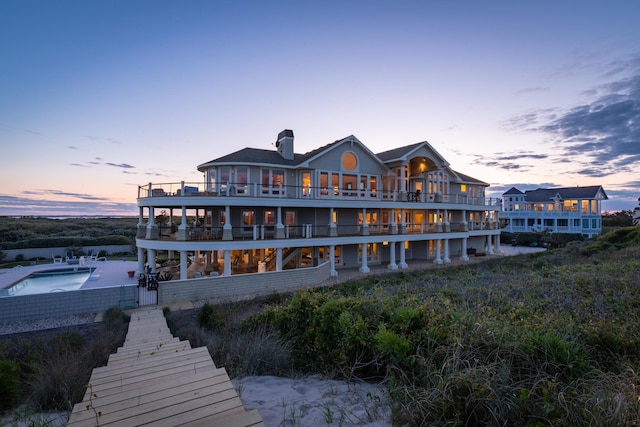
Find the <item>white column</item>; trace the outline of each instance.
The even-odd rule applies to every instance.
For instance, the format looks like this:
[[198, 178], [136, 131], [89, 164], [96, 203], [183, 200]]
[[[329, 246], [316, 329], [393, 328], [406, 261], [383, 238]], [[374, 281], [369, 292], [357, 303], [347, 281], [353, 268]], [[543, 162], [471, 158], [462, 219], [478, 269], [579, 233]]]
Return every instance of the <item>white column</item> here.
[[231, 272], [232, 268], [231, 263], [231, 257], [230, 259], [231, 251], [229, 250], [224, 250], [224, 276], [231, 276]]
[[147, 273], [144, 270], [144, 249], [142, 248], [138, 248], [137, 253], [137, 271], [138, 275]]
[[180, 280], [186, 280], [187, 278], [188, 259], [187, 255], [187, 251], [181, 249], [180, 254]]
[[393, 270], [394, 270], [398, 269], [398, 265], [396, 263], [396, 252], [395, 250], [396, 242], [389, 242], [390, 254], [390, 262], [387, 268]]
[[181, 222], [178, 228], [177, 240], [179, 240], [184, 241], [189, 240], [188, 237], [189, 236], [188, 232], [187, 223], [186, 206], [182, 206], [181, 209]]
[[366, 208], [363, 208], [362, 211], [363, 218], [361, 234], [364, 235], [369, 235], [369, 230], [367, 220], [366, 212]]
[[488, 255], [492, 255], [494, 253], [493, 250], [493, 236], [491, 235], [487, 235], [487, 250]]
[[495, 237], [495, 246], [496, 250], [494, 251], [498, 254], [500, 254], [502, 253], [501, 248], [500, 236], [499, 235]]
[[363, 243], [362, 246], [362, 261], [361, 266], [358, 270], [362, 273], [368, 273], [371, 271], [370, 270], [367, 264], [367, 259], [368, 255], [367, 248], [367, 244]]
[[144, 223], [143, 207], [139, 207], [139, 217], [137, 227], [137, 232], [136, 237], [139, 238], [145, 238], [146, 236], [146, 227]]
[[330, 265], [331, 276], [333, 277], [337, 277], [338, 273], [335, 267], [335, 245], [330, 245], [329, 249]]
[[391, 218], [390, 231], [389, 229], [390, 234], [396, 234], [398, 233], [395, 214], [395, 209], [392, 208], [391, 211]]
[[276, 251], [276, 271], [282, 271], [283, 264], [282, 252], [282, 248], [277, 248]]
[[451, 232], [451, 228], [449, 220], [449, 214], [447, 209], [445, 209], [444, 212], [444, 230], [447, 232]]
[[441, 241], [442, 240], [438, 239], [434, 242], [436, 242], [436, 258], [434, 259], [434, 263], [439, 265], [443, 263], [442, 259], [441, 258], [441, 251], [440, 247]]
[[406, 234], [406, 227], [405, 214], [405, 210], [406, 209], [402, 208], [400, 210], [400, 217], [401, 215], [400, 222], [400, 229], [399, 233], [402, 234]]
[[151, 273], [154, 274], [156, 273], [156, 251], [153, 249], [149, 249], [148, 252], [148, 258], [147, 256], [149, 267], [151, 267]]
[[277, 220], [275, 234], [275, 238], [277, 239], [281, 239], [285, 238], [284, 228], [285, 228], [282, 222], [282, 217], [281, 206], [277, 207]]
[[157, 225], [155, 224], [154, 211], [154, 207], [149, 207], [149, 218], [146, 230], [146, 239], [158, 239], [159, 237], [159, 231]]
[[337, 225], [334, 221], [334, 209], [332, 206], [329, 213], [330, 214], [329, 229], [329, 236], [331, 237], [335, 237], [338, 235], [337, 232]]
[[[225, 223], [223, 227], [223, 231], [222, 240], [233, 240], [232, 229], [230, 209], [230, 205], [226, 205], [225, 208]], [[225, 272], [227, 267], [226, 262], [225, 263]], [[227, 251], [225, 251], [225, 256], [227, 256]]]
[[447, 264], [451, 263], [449, 245], [449, 239], [444, 239], [444, 263]]
[[467, 242], [468, 238], [463, 238], [462, 241], [462, 247], [461, 260], [464, 261], [468, 261], [469, 259], [469, 258], [467, 254]]
[[399, 241], [400, 249], [399, 247], [400, 253], [400, 261], [399, 266], [401, 269], [405, 269], [409, 267], [408, 266], [405, 259], [406, 256], [405, 243], [406, 242], [402, 241], [400, 243]]

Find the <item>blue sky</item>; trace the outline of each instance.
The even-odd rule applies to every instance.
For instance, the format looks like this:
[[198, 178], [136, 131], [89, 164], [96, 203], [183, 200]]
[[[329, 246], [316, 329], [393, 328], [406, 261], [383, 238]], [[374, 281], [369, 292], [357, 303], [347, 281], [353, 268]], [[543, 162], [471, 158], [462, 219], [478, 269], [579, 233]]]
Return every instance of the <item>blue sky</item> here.
[[604, 210], [634, 209], [640, 196], [640, 30], [640, 2], [630, 1], [347, 1], [66, 1], [2, 0], [0, 6], [0, 132], [2, 152], [0, 215], [136, 215], [137, 186], [152, 182], [201, 181], [196, 165], [245, 147], [271, 148], [279, 130], [294, 129], [296, 152], [303, 153], [352, 134], [375, 152], [427, 140], [448, 160], [454, 169], [489, 183], [491, 195], [498, 196], [513, 185], [524, 191], [544, 186], [603, 185], [610, 199], [604, 203]]

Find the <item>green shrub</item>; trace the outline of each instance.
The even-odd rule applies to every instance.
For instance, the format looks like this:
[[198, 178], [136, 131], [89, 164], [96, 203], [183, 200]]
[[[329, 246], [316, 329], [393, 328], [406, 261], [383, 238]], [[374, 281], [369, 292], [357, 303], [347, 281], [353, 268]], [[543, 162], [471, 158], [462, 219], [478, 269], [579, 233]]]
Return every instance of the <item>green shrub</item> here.
[[385, 325], [380, 325], [377, 332], [374, 337], [376, 345], [376, 350], [385, 358], [387, 358], [393, 361], [402, 363], [409, 353], [411, 349], [410, 343], [403, 337], [387, 329]]
[[25, 258], [24, 254], [20, 254], [22, 253], [15, 255], [15, 261], [18, 262], [22, 262], [26, 259]]
[[0, 410], [4, 410], [12, 408], [19, 400], [21, 395], [21, 386], [20, 369], [17, 362], [8, 360], [0, 360]]

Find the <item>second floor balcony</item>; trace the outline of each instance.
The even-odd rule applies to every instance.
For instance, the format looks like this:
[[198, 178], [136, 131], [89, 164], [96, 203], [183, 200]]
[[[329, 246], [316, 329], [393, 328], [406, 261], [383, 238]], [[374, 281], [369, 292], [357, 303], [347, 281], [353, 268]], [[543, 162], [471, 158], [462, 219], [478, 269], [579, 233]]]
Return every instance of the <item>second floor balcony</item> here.
[[148, 233], [147, 225], [143, 225], [138, 228], [137, 238], [142, 239], [174, 241], [266, 240], [271, 239], [307, 239], [328, 237], [374, 235], [407, 235], [445, 233], [490, 230], [499, 230], [498, 222], [486, 221], [473, 221], [471, 222], [454, 222], [450, 223], [440, 222], [393, 224], [372, 224], [320, 225], [309, 224], [293, 225], [285, 225], [279, 229], [274, 225], [245, 225], [230, 227], [225, 230], [224, 226], [213, 226], [191, 225], [187, 226], [181, 230], [179, 225], [156, 224], [151, 234]]
[[502, 201], [497, 198], [472, 197], [467, 194], [424, 193], [416, 191], [370, 189], [359, 189], [332, 187], [295, 186], [285, 185], [267, 185], [252, 183], [224, 182], [211, 186], [203, 183], [185, 182], [177, 183], [152, 183], [138, 187], [138, 199], [152, 199], [174, 197], [205, 197], [220, 198], [223, 205], [222, 198], [277, 198], [319, 200], [369, 201], [392, 202], [425, 203], [444, 203], [462, 205], [499, 207]]

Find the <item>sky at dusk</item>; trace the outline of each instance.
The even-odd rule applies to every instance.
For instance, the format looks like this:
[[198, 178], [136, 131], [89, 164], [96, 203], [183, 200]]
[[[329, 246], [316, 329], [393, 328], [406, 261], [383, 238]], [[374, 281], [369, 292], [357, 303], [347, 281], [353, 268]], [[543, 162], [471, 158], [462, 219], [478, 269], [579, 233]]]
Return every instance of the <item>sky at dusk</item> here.
[[497, 197], [513, 186], [523, 191], [543, 187], [603, 185], [608, 197], [603, 210], [633, 210], [640, 194], [640, 2], [636, 1], [391, 1], [278, 1], [4, 0], [0, 2], [0, 215], [137, 215], [136, 200], [138, 185], [203, 180], [195, 166], [245, 147], [271, 149], [279, 131], [293, 129], [296, 153], [304, 153], [353, 134], [375, 153], [426, 140], [447, 159], [453, 169], [491, 184], [487, 195]]

